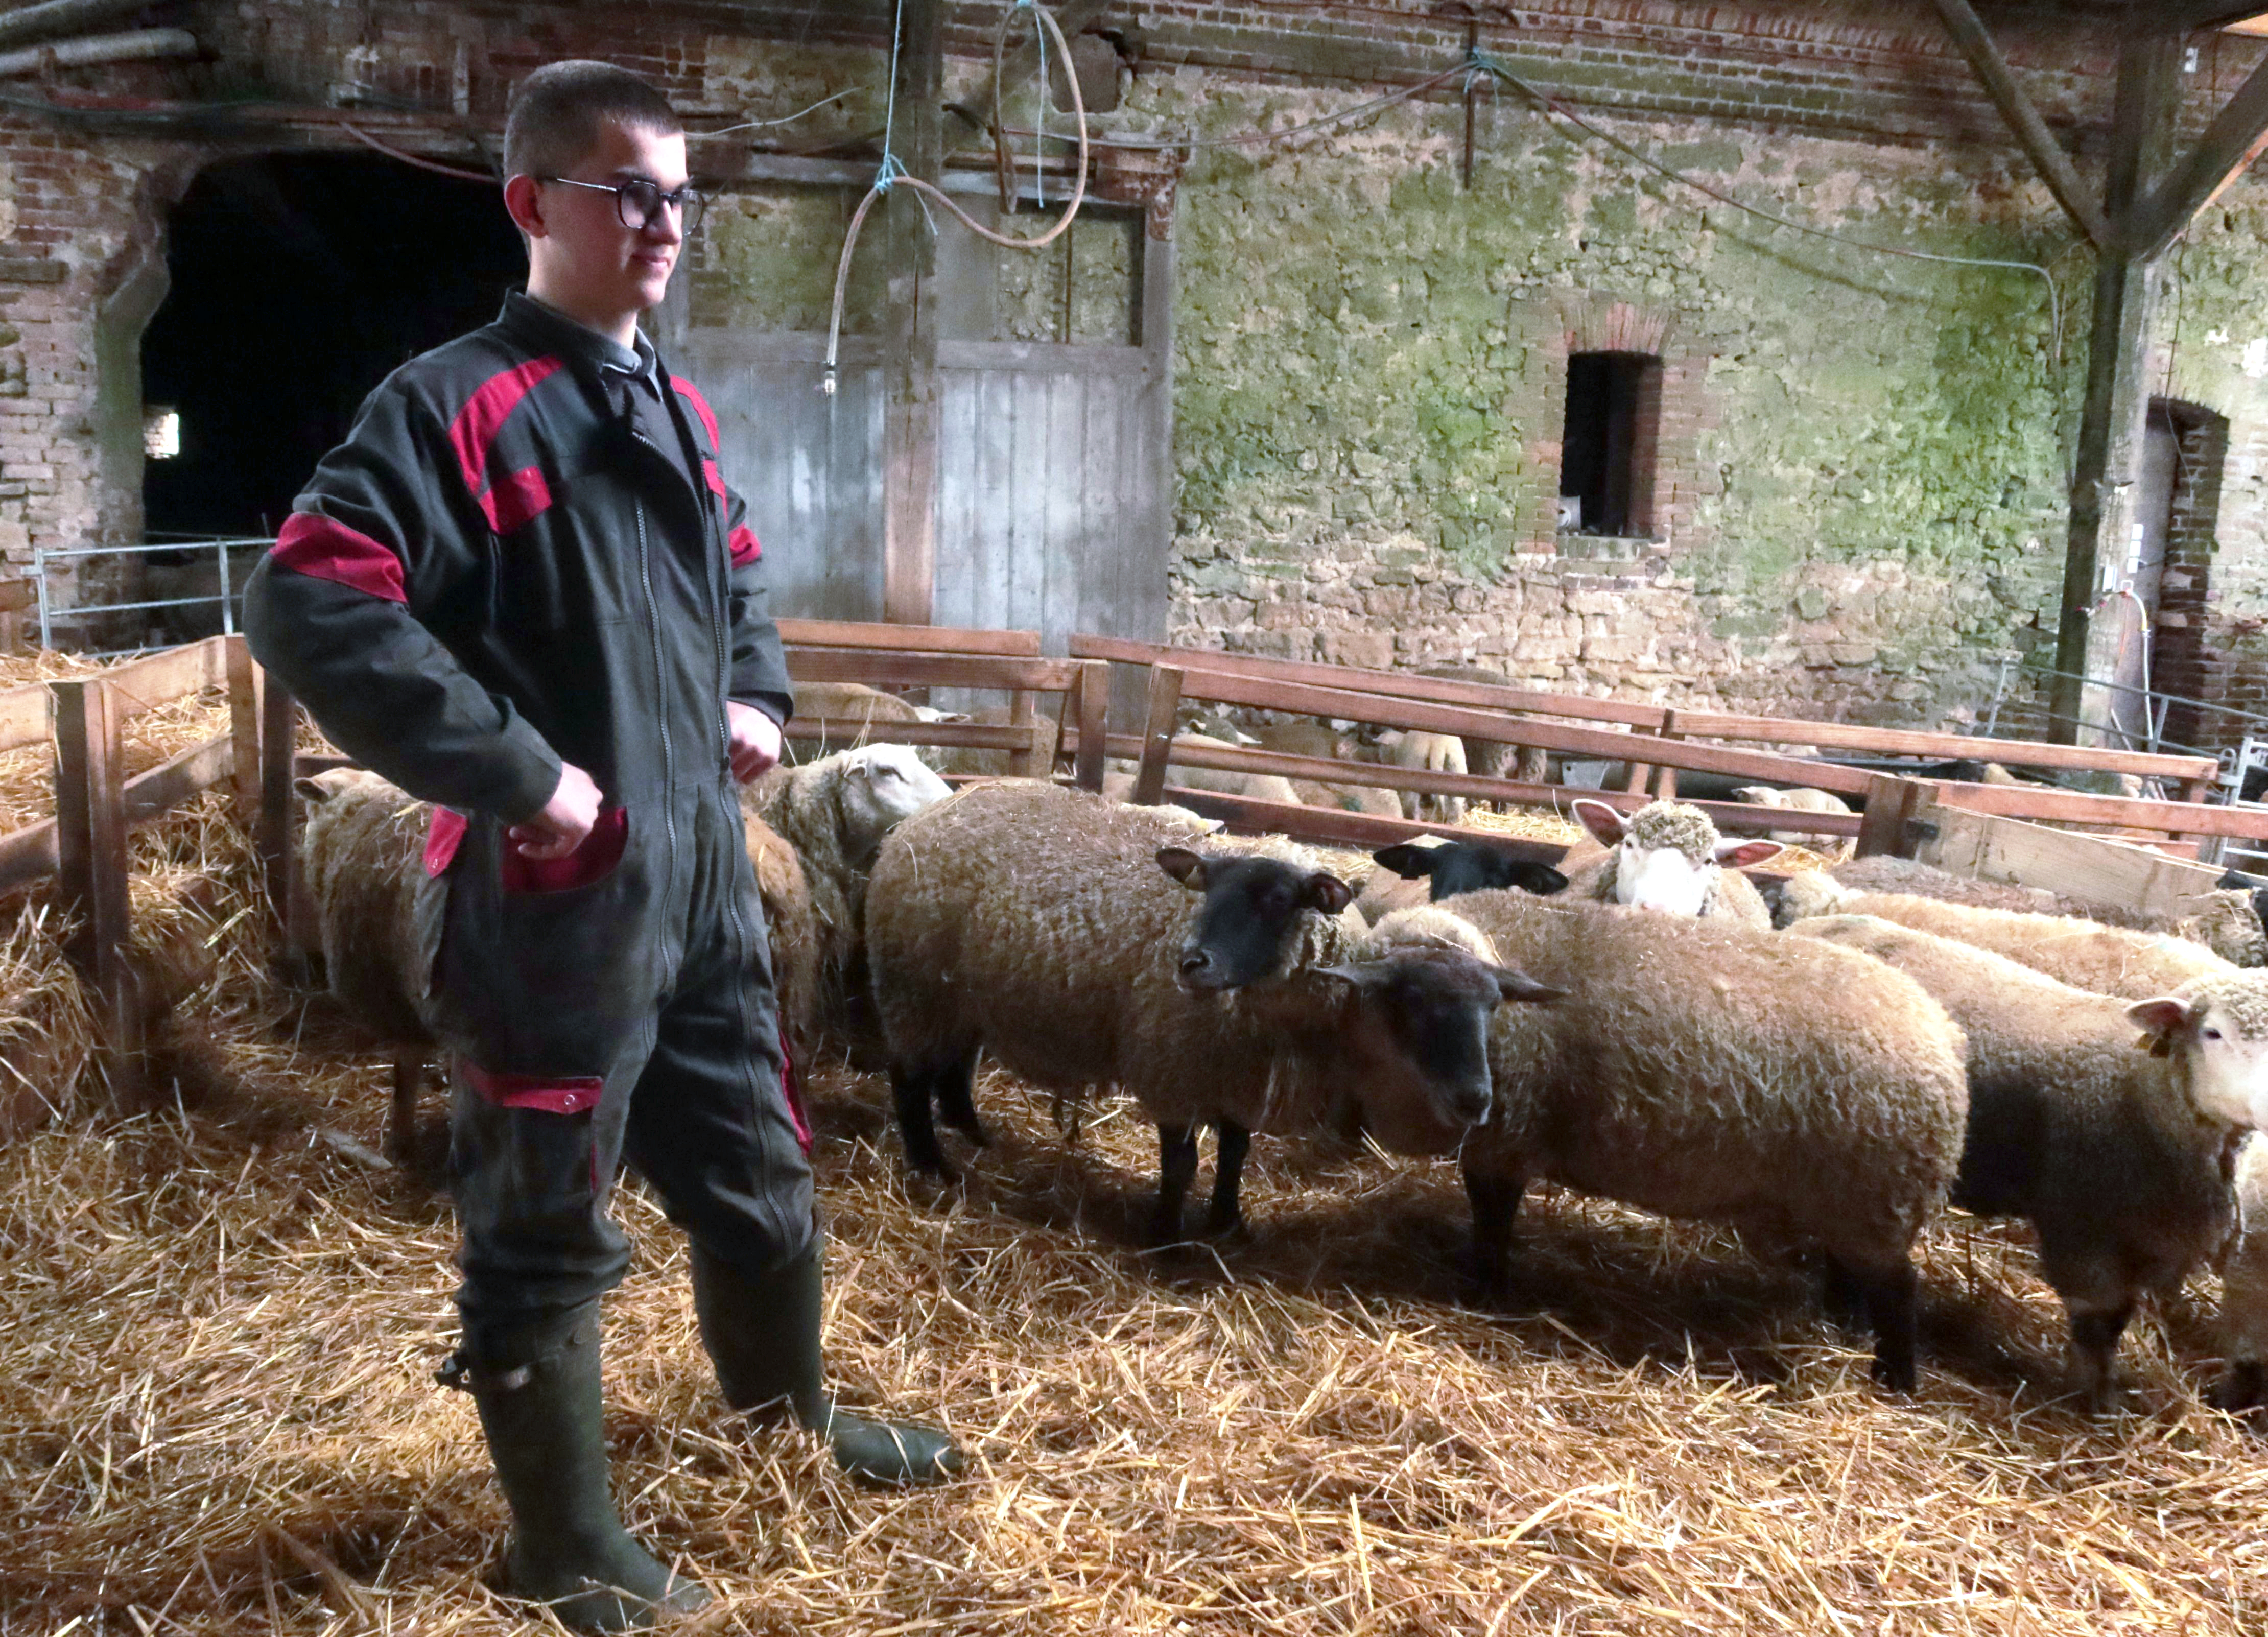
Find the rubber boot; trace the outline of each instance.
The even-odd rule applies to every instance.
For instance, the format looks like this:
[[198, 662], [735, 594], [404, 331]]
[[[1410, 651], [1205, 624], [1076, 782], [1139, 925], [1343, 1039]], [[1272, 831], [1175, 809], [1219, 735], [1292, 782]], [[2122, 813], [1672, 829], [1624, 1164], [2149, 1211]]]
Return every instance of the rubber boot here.
[[949, 1437], [936, 1428], [872, 1419], [842, 1410], [824, 1388], [821, 1365], [822, 1252], [816, 1243], [807, 1254], [774, 1272], [754, 1279], [698, 1248], [691, 1250], [695, 1301], [701, 1334], [716, 1368], [723, 1397], [733, 1409], [754, 1413], [783, 1412], [826, 1441], [839, 1468], [859, 1481], [880, 1486], [937, 1482], [962, 1470], [963, 1456]]
[[598, 1327], [594, 1312], [578, 1320], [558, 1346], [535, 1363], [496, 1374], [455, 1366], [443, 1378], [465, 1386], [475, 1399], [487, 1444], [514, 1520], [501, 1589], [512, 1596], [547, 1604], [568, 1628], [582, 1633], [612, 1633], [644, 1628], [706, 1604], [709, 1596], [644, 1551], [623, 1529], [611, 1498], [604, 1432]]

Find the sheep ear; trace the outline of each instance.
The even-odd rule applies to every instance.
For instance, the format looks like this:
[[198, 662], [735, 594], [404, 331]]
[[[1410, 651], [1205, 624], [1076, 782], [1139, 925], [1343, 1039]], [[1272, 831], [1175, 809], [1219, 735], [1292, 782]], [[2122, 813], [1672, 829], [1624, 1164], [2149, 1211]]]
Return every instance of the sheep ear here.
[[1498, 966], [1489, 969], [1502, 998], [1507, 1001], [1549, 1002], [1564, 999], [1568, 992], [1543, 984], [1513, 969]]
[[1372, 855], [1375, 862], [1401, 877], [1415, 880], [1430, 878], [1432, 872], [1434, 849], [1403, 843], [1375, 851]]
[[1338, 979], [1358, 992], [1363, 991], [1376, 982], [1379, 975], [1377, 966], [1353, 963], [1314, 969], [1321, 975]]
[[1578, 800], [1572, 804], [1574, 816], [1588, 833], [1602, 845], [1612, 847], [1619, 844], [1626, 833], [1625, 821], [1619, 811], [1602, 802], [1587, 800]]
[[1532, 896], [1549, 896], [1563, 891], [1569, 884], [1569, 878], [1555, 867], [1540, 864], [1532, 866], [1521, 886]]
[[313, 803], [320, 804], [329, 800], [333, 793], [330, 788], [311, 776], [294, 778], [294, 789], [302, 797]]
[[1202, 855], [1188, 848], [1170, 846], [1159, 849], [1155, 855], [1156, 860], [1165, 873], [1192, 890], [1203, 891], [1206, 885], [1206, 862]]
[[2128, 1020], [2146, 1031], [2143, 1043], [2154, 1057], [2169, 1055], [2172, 1036], [2191, 1019], [2191, 1003], [2175, 996], [2162, 996], [2133, 1003], [2125, 1010]]
[[1773, 840], [1721, 840], [1716, 850], [1716, 858], [1721, 865], [1738, 869], [1751, 867], [1767, 861], [1786, 851], [1786, 844]]
[[1326, 915], [1336, 916], [1352, 904], [1355, 896], [1351, 889], [1344, 881], [1327, 872], [1318, 871], [1307, 876], [1302, 887], [1302, 900], [1305, 904]]

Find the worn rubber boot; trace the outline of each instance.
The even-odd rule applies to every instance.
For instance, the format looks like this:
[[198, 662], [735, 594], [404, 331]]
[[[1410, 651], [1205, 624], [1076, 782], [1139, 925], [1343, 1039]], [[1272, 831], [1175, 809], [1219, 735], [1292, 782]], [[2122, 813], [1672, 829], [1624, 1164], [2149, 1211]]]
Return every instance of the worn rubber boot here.
[[806, 1255], [767, 1275], [754, 1279], [696, 1246], [692, 1251], [695, 1303], [703, 1340], [715, 1364], [723, 1397], [732, 1407], [761, 1417], [767, 1411], [791, 1414], [799, 1425], [825, 1439], [839, 1468], [859, 1481], [879, 1485], [936, 1483], [961, 1471], [963, 1456], [949, 1437], [936, 1428], [868, 1419], [838, 1408], [823, 1385], [821, 1360], [822, 1251], [816, 1244]]
[[649, 1554], [624, 1530], [612, 1501], [603, 1427], [598, 1327], [594, 1312], [581, 1318], [549, 1353], [533, 1364], [495, 1374], [453, 1364], [443, 1378], [472, 1392], [496, 1471], [512, 1513], [513, 1532], [506, 1555], [502, 1589], [512, 1596], [547, 1604], [566, 1626], [581, 1633], [612, 1633], [647, 1628], [706, 1604], [708, 1595]]

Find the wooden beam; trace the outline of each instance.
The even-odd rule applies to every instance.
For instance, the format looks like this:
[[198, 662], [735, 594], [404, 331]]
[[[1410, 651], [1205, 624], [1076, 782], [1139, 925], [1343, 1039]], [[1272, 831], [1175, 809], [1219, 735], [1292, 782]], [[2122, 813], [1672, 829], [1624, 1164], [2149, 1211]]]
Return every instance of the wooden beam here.
[[98, 997], [107, 1042], [120, 1056], [120, 1078], [130, 1096], [140, 1092], [144, 1017], [140, 987], [128, 955], [131, 930], [128, 840], [117, 705], [107, 682], [90, 679], [51, 683], [55, 700], [55, 817], [61, 911], [69, 929], [64, 949]]
[[1269, 833], [1328, 845], [1370, 851], [1425, 836], [1441, 837], [1499, 852], [1509, 856], [1557, 866], [1569, 852], [1568, 844], [1452, 826], [1329, 809], [1168, 786], [1162, 798], [1206, 817], [1220, 820], [1240, 833]]
[[2059, 204], [2098, 249], [2107, 249], [2112, 243], [2112, 230], [2101, 208], [2092, 200], [2068, 157], [2014, 78], [2007, 63], [1967, 0], [1933, 0], [1940, 16], [1964, 58]]
[[[883, 201], [888, 272], [884, 342], [884, 619], [918, 626], [931, 622], [934, 601], [936, 510], [939, 417], [934, 300], [935, 246], [922, 199], [913, 188], [896, 188]], [[936, 183], [942, 172], [943, 0], [904, 0], [895, 51], [898, 161], [909, 174]]]
[[1912, 852], [1906, 825], [1907, 817], [1924, 786], [1914, 781], [1877, 774], [1870, 778], [1866, 795], [1863, 820], [1853, 850], [1854, 857], [1862, 858], [1881, 855], [1911, 857]]
[[261, 669], [249, 653], [247, 638], [239, 634], [226, 638], [227, 685], [230, 710], [232, 769], [232, 793], [238, 824], [247, 834], [257, 837], [260, 808], [261, 768], [260, 752]]
[[[2136, 206], [2124, 234], [2131, 254], [2154, 260], [2268, 148], [2268, 61], [2253, 70], [2182, 162]], [[1963, 0], [1939, 0], [1939, 4], [1962, 4]]]
[[2159, 802], [2026, 786], [1936, 783], [1937, 800], [1941, 805], [2004, 816], [2112, 828], [2134, 828], [2169, 836], [2222, 836], [2268, 841], [2268, 807]]
[[[2219, 763], [2211, 758], [2037, 743], [2034, 741], [1700, 711], [1673, 710], [1667, 730], [1678, 735], [1871, 751], [1889, 755], [1997, 762], [2007, 766], [2072, 768], [2175, 779], [2188, 785], [2213, 778]], [[2201, 791], [2183, 800], [2203, 799]]]
[[2222, 871], [2169, 858], [2148, 848], [1948, 807], [1925, 796], [1914, 811], [1926, 828], [1914, 856], [1920, 861], [1965, 877], [2050, 889], [2066, 896], [2174, 918], [2195, 913], [2201, 901], [2213, 890]]
[[783, 617], [777, 622], [781, 642], [792, 647], [867, 648], [1035, 657], [1042, 653], [1041, 637], [1036, 630], [990, 630], [929, 626], [914, 632], [887, 623], [825, 621]]
[[790, 648], [786, 656], [791, 678], [802, 682], [860, 682], [877, 687], [939, 687], [1061, 692], [1071, 687], [1081, 673], [1080, 662], [1070, 660], [943, 653]]
[[1075, 704], [1077, 748], [1074, 763], [1075, 781], [1081, 788], [1099, 793], [1103, 785], [1110, 679], [1108, 665], [1100, 662], [1085, 663]]
[[1137, 805], [1153, 806], [1160, 802], [1184, 675], [1178, 667], [1160, 665], [1151, 669], [1142, 743], [1132, 800]]
[[2124, 228], [2169, 144], [2178, 100], [2180, 38], [2167, 33], [2138, 33], [2122, 44], [2115, 98], [2111, 149], [2104, 193], [2104, 213], [2123, 230], [2097, 261], [2087, 382], [2071, 493], [2056, 665], [2051, 692], [2050, 739], [2077, 744], [2092, 648], [2090, 610], [2097, 597], [2098, 566], [2106, 553], [2120, 561], [2133, 517], [2149, 387], [2143, 371], [2154, 291], [2150, 262], [2131, 252]]

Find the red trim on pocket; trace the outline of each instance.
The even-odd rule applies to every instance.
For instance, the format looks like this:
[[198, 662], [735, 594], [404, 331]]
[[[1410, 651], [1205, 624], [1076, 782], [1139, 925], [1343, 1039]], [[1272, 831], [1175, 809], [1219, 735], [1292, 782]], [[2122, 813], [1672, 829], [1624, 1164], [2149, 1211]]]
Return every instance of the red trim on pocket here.
[[806, 1157], [809, 1158], [813, 1153], [814, 1139], [784, 1028], [780, 1030], [778, 1042], [782, 1066], [781, 1086], [799, 1146]]
[[674, 390], [685, 396], [697, 414], [707, 432], [711, 448], [716, 449], [719, 445], [718, 425], [713, 412], [696, 387], [686, 378], [672, 375], [669, 382]]
[[711, 492], [722, 499], [727, 493], [717, 461], [704, 457], [702, 461], [703, 481]]
[[269, 555], [278, 566], [398, 603], [406, 603], [402, 563], [395, 552], [379, 542], [316, 512], [295, 512], [286, 520]]
[[602, 1076], [568, 1076], [496, 1073], [482, 1069], [468, 1059], [460, 1059], [460, 1068], [468, 1084], [490, 1106], [571, 1115], [585, 1112], [595, 1107], [604, 1088]]
[[748, 565], [762, 559], [762, 549], [756, 536], [745, 524], [733, 530], [728, 542], [732, 564], [734, 568]]
[[597, 882], [618, 865], [624, 850], [627, 833], [627, 810], [618, 807], [602, 810], [592, 830], [574, 852], [560, 859], [536, 859], [525, 857], [507, 838], [499, 865], [500, 885], [506, 894], [536, 894], [567, 890]]
[[468, 822], [462, 815], [446, 807], [435, 807], [431, 814], [423, 855], [423, 866], [428, 878], [437, 878], [446, 873], [453, 860], [468, 829]]
[[510, 533], [522, 527], [549, 506], [552, 497], [541, 468], [533, 466], [498, 479], [490, 492], [480, 498], [480, 504], [492, 527], [499, 534]]

